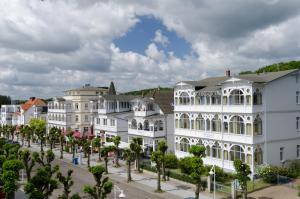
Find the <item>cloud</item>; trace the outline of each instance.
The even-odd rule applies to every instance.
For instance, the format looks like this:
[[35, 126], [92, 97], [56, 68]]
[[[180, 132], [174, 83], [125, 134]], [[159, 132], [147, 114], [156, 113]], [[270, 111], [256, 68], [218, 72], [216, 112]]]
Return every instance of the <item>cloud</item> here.
[[[112, 79], [115, 83], [118, 91], [124, 91], [142, 88], [161, 86], [172, 86], [177, 82], [183, 80], [196, 80], [212, 75], [223, 75], [224, 70], [228, 68], [236, 73], [242, 70], [251, 70], [274, 62], [300, 59], [300, 48], [300, 2], [296, 0], [229, 0], [225, 3], [221, 0], [183, 1], [179, 0], [149, 1], [132, 0], [124, 1], [109, 0], [111, 1], [53, 0], [40, 1], [34, 0], [11, 0], [9, 1], [0, 1], [0, 87], [3, 94], [11, 95], [15, 98], [34, 96], [47, 97], [62, 95], [63, 90], [80, 86], [86, 83], [99, 86], [107, 86]], [[161, 20], [167, 30], [173, 31], [191, 45], [192, 52], [180, 58], [175, 56], [176, 53], [161, 48], [172, 44], [171, 40], [159, 28], [142, 55], [131, 51], [122, 51], [112, 42], [117, 38], [122, 37], [139, 22], [139, 16], [150, 15], [157, 20]]]

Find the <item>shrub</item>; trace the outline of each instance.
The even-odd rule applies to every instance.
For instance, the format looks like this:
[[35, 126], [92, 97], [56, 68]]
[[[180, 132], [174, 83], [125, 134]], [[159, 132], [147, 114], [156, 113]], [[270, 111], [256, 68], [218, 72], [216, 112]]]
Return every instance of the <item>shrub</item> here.
[[191, 172], [192, 170], [192, 166], [191, 168], [192, 163], [192, 159], [189, 157], [185, 157], [179, 160], [179, 167], [182, 173], [187, 173], [187, 174]]
[[263, 182], [272, 183], [276, 183], [277, 181], [277, 177], [278, 175], [293, 178], [297, 177], [294, 170], [290, 168], [276, 166], [272, 166], [268, 165], [268, 166], [259, 167], [257, 172], [260, 177], [265, 181]]
[[[215, 166], [216, 176], [216, 181], [224, 183], [222, 182], [226, 182], [234, 179], [234, 177], [235, 179], [234, 174], [225, 172], [224, 171], [221, 167]], [[206, 166], [206, 171], [207, 171], [206, 175], [210, 175], [207, 173], [211, 170], [212, 166], [211, 165], [207, 165], [209, 166]]]
[[300, 160], [294, 160], [290, 162], [289, 162], [287, 166], [287, 167], [290, 171], [294, 177], [296, 177], [300, 176]]
[[70, 152], [70, 147], [69, 146], [65, 146], [65, 150], [66, 152]]
[[178, 167], [178, 160], [176, 156], [177, 155], [171, 154], [166, 154], [165, 157], [165, 167], [168, 168], [173, 169], [177, 169]]

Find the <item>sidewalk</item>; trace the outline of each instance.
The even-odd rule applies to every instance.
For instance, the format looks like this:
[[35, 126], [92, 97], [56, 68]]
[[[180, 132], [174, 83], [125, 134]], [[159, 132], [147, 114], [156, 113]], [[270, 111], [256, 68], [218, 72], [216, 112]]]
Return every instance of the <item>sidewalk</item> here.
[[[172, 180], [165, 182], [161, 182], [161, 186], [162, 190], [171, 195], [173, 199], [179, 198], [190, 199], [194, 198], [194, 185], [174, 179], [170, 179]], [[157, 185], [157, 175], [151, 172], [145, 171], [145, 169], [143, 173], [136, 173], [132, 170], [131, 176], [134, 182], [140, 185], [144, 186], [153, 190], [154, 191]], [[109, 176], [113, 178], [120, 179], [120, 177], [123, 181], [127, 181], [127, 169], [125, 165], [125, 162], [120, 160], [121, 167], [116, 168], [111, 165], [111, 160], [108, 166]], [[98, 154], [93, 154], [91, 157], [90, 165], [93, 166], [101, 164], [104, 164], [104, 161], [98, 163]], [[214, 195], [207, 192], [200, 192], [200, 199], [212, 199]], [[87, 158], [82, 158], [82, 164], [77, 166], [82, 168], [87, 169]], [[64, 152], [64, 159], [68, 161], [72, 162], [72, 154]], [[40, 151], [40, 146], [35, 143], [31, 143], [31, 150]], [[60, 157], [60, 152], [59, 148], [55, 148], [53, 151], [56, 157]], [[48, 150], [48, 147], [44, 147], [45, 151]], [[217, 199], [222, 197], [216, 196]]]

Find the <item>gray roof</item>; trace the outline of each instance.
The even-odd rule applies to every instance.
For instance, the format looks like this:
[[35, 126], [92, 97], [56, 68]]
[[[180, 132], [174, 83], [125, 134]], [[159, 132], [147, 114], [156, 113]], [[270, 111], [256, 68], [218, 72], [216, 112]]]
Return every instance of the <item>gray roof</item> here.
[[227, 76], [214, 77], [210, 77], [199, 81], [182, 81], [185, 83], [195, 86], [196, 90], [207, 91], [215, 91], [219, 89], [221, 84], [225, 81], [229, 79], [234, 77], [236, 78], [250, 81], [254, 83], [268, 83], [277, 79], [285, 76], [289, 74], [298, 70], [300, 69], [292, 69], [294, 70], [290, 70], [275, 72], [271, 72], [256, 74], [247, 74], [236, 76], [227, 77]]
[[106, 113], [105, 115], [113, 117], [116, 116], [126, 114], [133, 113], [133, 111], [125, 111], [123, 112], [118, 112]]
[[129, 101], [137, 97], [135, 96], [129, 95], [125, 95], [119, 94], [121, 95], [103, 95], [102, 97], [107, 100], [112, 100], [125, 101]]
[[174, 94], [173, 90], [171, 91], [163, 91], [157, 90], [145, 96], [153, 98], [155, 103], [158, 105], [164, 114], [169, 114], [173, 113], [173, 108]]
[[108, 87], [98, 87], [88, 86], [84, 86], [80, 88], [70, 89], [65, 91], [65, 92], [70, 91], [108, 91]]

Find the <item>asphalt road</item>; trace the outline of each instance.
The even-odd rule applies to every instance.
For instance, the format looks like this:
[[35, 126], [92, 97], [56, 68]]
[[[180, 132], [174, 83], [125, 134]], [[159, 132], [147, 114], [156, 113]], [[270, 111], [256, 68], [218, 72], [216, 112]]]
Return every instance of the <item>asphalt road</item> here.
[[[82, 197], [85, 195], [82, 190], [85, 184], [86, 185], [93, 185], [95, 181], [93, 177], [87, 170], [77, 166], [75, 166], [69, 163], [64, 160], [56, 160], [55, 159], [54, 164], [58, 164], [60, 167], [61, 172], [65, 175], [69, 169], [73, 170], [72, 178], [74, 182], [74, 185], [72, 186], [72, 190], [71, 194], [75, 193], [79, 193]], [[155, 193], [150, 193], [154, 190], [150, 190], [146, 187], [141, 185], [134, 182], [128, 184], [124, 180], [119, 178], [113, 174], [112, 174], [108, 177], [113, 181], [114, 185], [116, 185], [123, 190], [126, 196], [126, 198], [131, 199], [162, 199], [167, 197], [160, 197], [159, 194]], [[55, 191], [52, 196], [51, 198], [55, 199], [59, 196], [58, 195], [62, 194], [62, 188], [59, 188], [61, 189]], [[109, 199], [113, 199], [114, 197], [113, 191], [107, 198]]]

